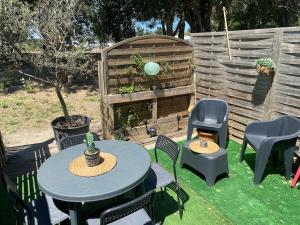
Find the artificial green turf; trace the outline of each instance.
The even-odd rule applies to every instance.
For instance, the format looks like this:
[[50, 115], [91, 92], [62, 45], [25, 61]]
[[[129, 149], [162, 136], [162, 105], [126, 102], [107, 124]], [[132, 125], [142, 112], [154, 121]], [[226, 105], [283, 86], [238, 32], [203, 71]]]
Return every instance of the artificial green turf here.
[[[253, 170], [255, 159], [255, 152], [251, 149], [247, 149], [245, 156], [245, 160], [239, 164], [240, 145], [233, 141], [229, 141], [228, 152], [230, 176], [219, 179], [214, 187], [208, 187], [203, 179], [189, 169], [185, 168], [179, 168], [180, 159], [178, 160], [177, 173], [182, 185], [191, 189], [196, 193], [191, 196], [191, 200], [195, 196], [204, 198], [208, 201], [230, 219], [233, 223], [240, 224], [299, 224], [298, 217], [299, 207], [299, 201], [300, 194], [298, 188], [291, 189], [288, 182], [284, 177], [280, 175], [280, 170], [273, 168], [272, 164], [268, 164], [266, 171], [266, 177], [259, 186], [253, 185]], [[164, 165], [171, 171], [171, 163], [163, 153], [158, 155]], [[196, 218], [200, 214], [207, 213], [200, 210], [192, 215]], [[152, 156], [153, 158], [153, 151], [150, 151]], [[180, 146], [184, 143], [180, 141]], [[203, 224], [199, 222], [193, 224]], [[186, 215], [189, 209], [186, 209]]]

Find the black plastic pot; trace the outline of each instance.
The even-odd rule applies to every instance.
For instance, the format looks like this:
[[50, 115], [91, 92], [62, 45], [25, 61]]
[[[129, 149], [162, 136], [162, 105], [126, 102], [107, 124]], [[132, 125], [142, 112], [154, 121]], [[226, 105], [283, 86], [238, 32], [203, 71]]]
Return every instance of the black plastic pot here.
[[60, 128], [56, 125], [59, 124], [61, 122], [67, 121], [65, 117], [59, 117], [55, 119], [51, 122], [51, 125], [53, 129], [58, 149], [60, 150], [60, 140], [65, 137], [74, 135], [87, 133], [89, 130], [90, 120], [91, 122], [90, 118], [87, 117], [82, 115], [74, 115], [70, 116], [70, 118], [75, 120], [80, 118], [83, 122], [84, 120], [84, 125], [76, 127], [62, 128]]
[[101, 160], [100, 155], [100, 151], [97, 150], [97, 151], [92, 154], [89, 154], [87, 150], [85, 151], [84, 152], [86, 163], [88, 167], [93, 167], [99, 165]]

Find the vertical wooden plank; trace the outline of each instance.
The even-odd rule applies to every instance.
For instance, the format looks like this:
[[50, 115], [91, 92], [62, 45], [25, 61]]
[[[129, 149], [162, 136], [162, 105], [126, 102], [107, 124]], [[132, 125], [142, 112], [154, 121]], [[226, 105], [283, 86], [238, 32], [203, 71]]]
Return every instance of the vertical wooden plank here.
[[98, 76], [99, 94], [99, 102], [100, 120], [100, 124], [102, 131], [104, 137], [104, 122], [103, 124], [104, 116], [104, 97], [103, 99], [104, 93], [103, 70], [103, 61], [99, 60], [98, 60], [97, 64], [98, 72]]
[[273, 47], [272, 52], [273, 50], [272, 56], [276, 69], [273, 80], [273, 83], [267, 96], [265, 102], [264, 119], [266, 120], [270, 120], [272, 116], [272, 108], [274, 104], [274, 91], [276, 83], [277, 78], [278, 80], [279, 72], [279, 65], [280, 49], [282, 41], [283, 32], [282, 30], [278, 30], [275, 34], [273, 43]]
[[157, 122], [157, 109], [158, 105], [157, 98], [154, 98], [152, 104], [152, 119], [154, 124], [158, 123]]
[[103, 139], [111, 139], [111, 135], [112, 131], [111, 126], [110, 120], [111, 122], [111, 117], [110, 113], [109, 106], [106, 101], [108, 91], [107, 88], [107, 75], [108, 77], [107, 70], [107, 53], [106, 51], [102, 51], [101, 56], [102, 61], [98, 63], [99, 86], [100, 90], [99, 89], [100, 95], [100, 108], [101, 122]]
[[107, 139], [111, 139], [113, 135], [114, 129], [114, 112], [113, 105], [107, 105], [107, 117], [106, 115], [107, 123], [107, 129], [108, 127], [107, 132], [108, 130], [107, 136], [106, 134]]

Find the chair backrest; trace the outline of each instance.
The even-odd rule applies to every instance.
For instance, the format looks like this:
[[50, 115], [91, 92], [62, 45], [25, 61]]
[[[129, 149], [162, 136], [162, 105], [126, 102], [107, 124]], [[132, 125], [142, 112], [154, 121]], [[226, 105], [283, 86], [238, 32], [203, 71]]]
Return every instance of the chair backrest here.
[[178, 158], [180, 150], [179, 145], [174, 141], [166, 136], [162, 134], [161, 133], [158, 137], [156, 142], [154, 152], [155, 150], [155, 158], [156, 162], [158, 162], [157, 149], [164, 151], [172, 160], [175, 165]]
[[228, 117], [228, 105], [225, 101], [217, 99], [201, 99], [196, 105], [193, 109], [191, 113], [191, 119], [193, 120], [197, 120], [201, 121], [210, 120], [216, 121], [218, 123], [222, 123], [225, 117]]
[[300, 135], [300, 120], [295, 117], [286, 115], [287, 116], [284, 116], [280, 117], [281, 126], [280, 127], [280, 133], [279, 133], [281, 136], [292, 135], [296, 137], [299, 135]]
[[162, 134], [161, 133], [158, 137], [156, 142], [154, 152], [155, 150], [155, 159], [158, 164], [158, 158], [157, 149], [159, 149], [166, 153], [171, 159], [173, 162], [173, 171], [175, 179], [177, 182], [176, 164], [176, 162], [178, 158], [180, 152], [180, 148], [178, 144], [174, 141], [166, 136]]
[[150, 216], [152, 220], [153, 218], [153, 206], [155, 194], [155, 190], [151, 190], [145, 194], [131, 201], [121, 205], [106, 210], [101, 214], [100, 219], [100, 225], [105, 225], [109, 223], [111, 223], [122, 218], [139, 210], [148, 207], [150, 207], [150, 211], [151, 215]]
[[[4, 186], [8, 193], [12, 198], [14, 202], [14, 209], [16, 213], [18, 222], [18, 224], [22, 224], [25, 222], [28, 224], [33, 225], [34, 223], [33, 213], [31, 209], [28, 206], [21, 198], [17, 192], [17, 190], [16, 186], [13, 181], [9, 178], [3, 170], [4, 169], [0, 169], [0, 180], [1, 182]], [[22, 211], [23, 208], [25, 210], [27, 214], [26, 218], [25, 219], [25, 215]]]
[[[75, 145], [84, 143], [84, 139], [86, 138], [86, 133], [83, 134], [73, 135], [62, 138], [60, 142], [60, 149], [63, 150], [67, 148]], [[93, 133], [94, 136], [94, 140], [99, 140], [99, 138], [98, 138], [96, 133]]]

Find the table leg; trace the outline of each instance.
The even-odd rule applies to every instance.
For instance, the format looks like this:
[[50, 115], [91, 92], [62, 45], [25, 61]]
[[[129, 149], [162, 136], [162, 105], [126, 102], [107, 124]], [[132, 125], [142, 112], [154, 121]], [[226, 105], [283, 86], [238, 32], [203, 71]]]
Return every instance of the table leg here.
[[70, 217], [71, 225], [76, 225], [80, 224], [78, 222], [78, 203], [69, 203], [69, 213]]

